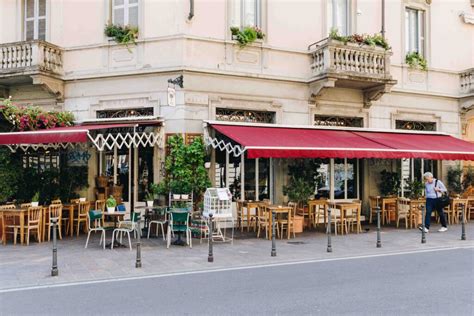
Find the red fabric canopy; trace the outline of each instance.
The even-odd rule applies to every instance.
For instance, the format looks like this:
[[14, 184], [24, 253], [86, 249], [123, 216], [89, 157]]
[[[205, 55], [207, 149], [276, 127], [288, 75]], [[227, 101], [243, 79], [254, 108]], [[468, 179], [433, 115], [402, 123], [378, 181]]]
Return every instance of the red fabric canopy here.
[[212, 128], [231, 139], [245, 148], [249, 158], [381, 158], [390, 159], [411, 158], [419, 158], [443, 160], [474, 160], [474, 144], [443, 134], [415, 133], [353, 130], [346, 129], [342, 130], [333, 129], [301, 128], [239, 125], [231, 125], [211, 123]]
[[30, 131], [20, 132], [0, 133], [0, 145], [36, 144], [65, 143], [83, 143], [88, 141], [88, 131], [122, 127], [133, 127], [135, 124], [125, 124], [106, 124], [86, 125], [66, 127], [54, 128], [46, 130]]

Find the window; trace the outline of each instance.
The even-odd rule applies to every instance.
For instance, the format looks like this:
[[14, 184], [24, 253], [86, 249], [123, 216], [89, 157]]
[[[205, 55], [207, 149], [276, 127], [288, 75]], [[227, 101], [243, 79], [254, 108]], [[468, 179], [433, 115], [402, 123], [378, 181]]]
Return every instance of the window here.
[[24, 25], [24, 36], [26, 41], [35, 40], [46, 40], [46, 0], [25, 0], [25, 9], [24, 18], [25, 16]]
[[340, 34], [345, 36], [350, 35], [350, 7], [349, 0], [327, 0], [328, 8], [327, 13], [328, 29], [328, 33], [332, 28], [336, 28]]
[[359, 117], [349, 117], [337, 116], [319, 115], [315, 114], [317, 115], [314, 115], [314, 125], [317, 126], [343, 127], [363, 127], [363, 118]]
[[232, 26], [236, 26], [240, 27], [253, 26], [261, 27], [261, 0], [233, 0], [232, 3], [233, 7], [232, 14], [232, 20], [231, 22]]
[[421, 131], [436, 131], [436, 122], [413, 121], [403, 120], [396, 120], [396, 129], [410, 130]]
[[262, 123], [275, 123], [275, 112], [267, 111], [261, 111], [238, 109], [216, 108], [216, 120], [221, 121], [245, 122]]
[[138, 0], [112, 0], [112, 23], [116, 25], [123, 25], [138, 26]]
[[405, 45], [406, 53], [417, 52], [424, 57], [425, 54], [424, 48], [425, 46], [425, 12], [421, 10], [406, 8], [405, 15]]

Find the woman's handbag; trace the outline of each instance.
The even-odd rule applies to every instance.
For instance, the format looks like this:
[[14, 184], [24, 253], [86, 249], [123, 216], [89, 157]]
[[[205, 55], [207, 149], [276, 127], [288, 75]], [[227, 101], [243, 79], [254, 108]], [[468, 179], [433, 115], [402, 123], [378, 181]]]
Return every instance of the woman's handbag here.
[[[438, 205], [442, 208], [446, 207], [450, 205], [450, 199], [447, 193], [448, 192], [444, 192], [440, 197], [437, 197], [437, 201]], [[437, 186], [437, 182], [438, 180], [436, 178], [435, 187]]]

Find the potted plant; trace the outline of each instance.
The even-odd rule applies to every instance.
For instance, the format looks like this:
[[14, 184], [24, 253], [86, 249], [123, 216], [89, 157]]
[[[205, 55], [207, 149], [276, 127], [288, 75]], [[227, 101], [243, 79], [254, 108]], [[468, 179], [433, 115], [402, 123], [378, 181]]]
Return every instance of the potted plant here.
[[426, 71], [427, 69], [427, 62], [425, 58], [417, 52], [412, 52], [407, 54], [405, 58], [405, 62], [410, 68], [415, 69], [420, 69]]
[[416, 180], [413, 181], [409, 180], [406, 183], [406, 184], [405, 188], [410, 191], [410, 193], [409, 197], [412, 199], [417, 199], [421, 198], [423, 190], [424, 190], [424, 183], [420, 181]]
[[452, 168], [452, 167], [448, 169], [447, 178], [447, 190], [448, 188], [450, 194], [455, 197], [459, 197], [463, 190], [463, 187], [461, 179], [462, 173], [462, 169], [458, 166], [454, 168]]
[[236, 40], [239, 44], [240, 47], [243, 48], [249, 44], [250, 44], [257, 40], [257, 39], [262, 40], [264, 39], [265, 35], [261, 29], [257, 27], [253, 26], [253, 27], [249, 26], [242, 29], [242, 30], [238, 27], [234, 26], [230, 28], [230, 30], [232, 35], [232, 39]]
[[106, 201], [107, 212], [112, 213], [114, 212], [117, 205], [116, 199], [111, 195], [110, 196]]
[[381, 173], [380, 193], [385, 197], [390, 197], [397, 196], [401, 181], [397, 172], [392, 172], [385, 170], [384, 169]]
[[32, 198], [31, 199], [31, 205], [34, 207], [38, 207], [39, 205], [39, 192], [36, 192]]
[[154, 194], [151, 192], [147, 192], [145, 196], [147, 206], [150, 207], [152, 207], [154, 203]]

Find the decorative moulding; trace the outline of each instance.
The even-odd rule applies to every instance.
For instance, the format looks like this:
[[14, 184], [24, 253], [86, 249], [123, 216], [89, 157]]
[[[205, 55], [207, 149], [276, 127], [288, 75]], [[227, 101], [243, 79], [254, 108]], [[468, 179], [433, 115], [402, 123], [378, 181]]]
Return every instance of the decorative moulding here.
[[[469, 24], [474, 24], [474, 14], [470, 14], [466, 12], [462, 12], [460, 15], [464, 23]], [[474, 6], [474, 1], [472, 5]]]

